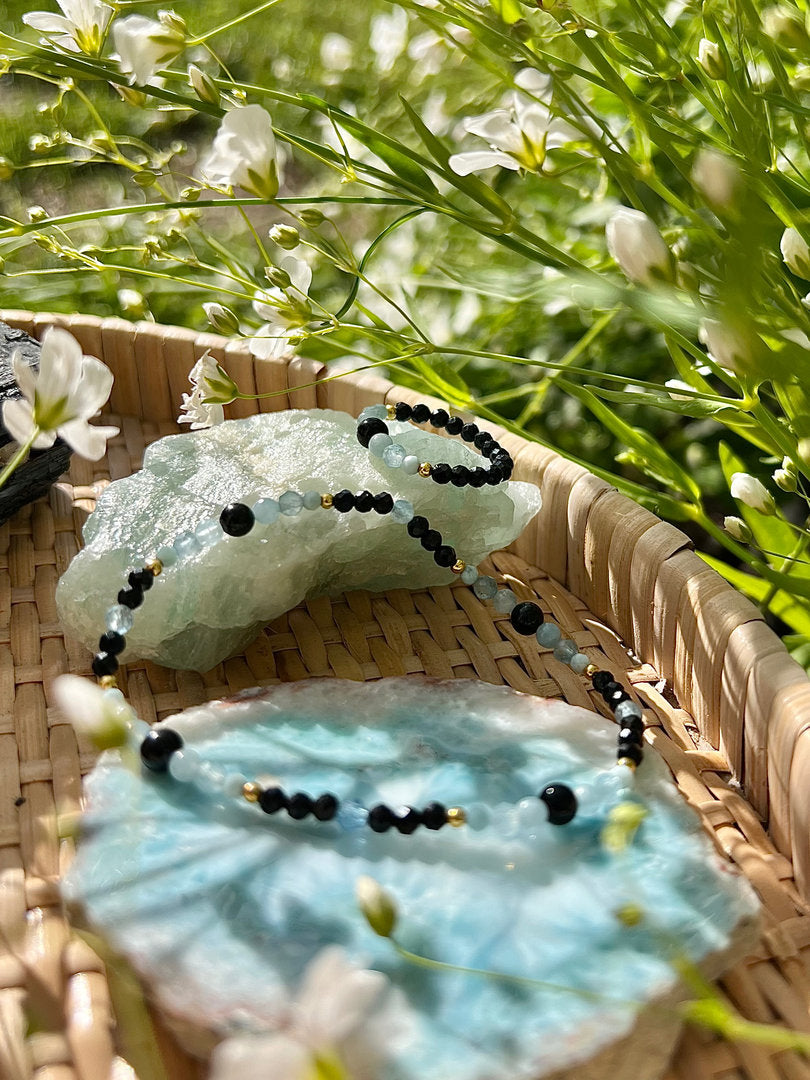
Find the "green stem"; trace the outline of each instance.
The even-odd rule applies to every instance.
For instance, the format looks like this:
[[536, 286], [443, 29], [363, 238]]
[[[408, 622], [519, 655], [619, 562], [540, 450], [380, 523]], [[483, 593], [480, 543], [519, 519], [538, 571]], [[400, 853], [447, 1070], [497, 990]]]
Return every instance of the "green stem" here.
[[0, 473], [0, 490], [7, 482], [13, 473], [26, 458], [36, 439], [40, 433], [40, 429], [35, 427], [29, 439], [21, 445]]
[[[810, 537], [804, 533], [799, 536], [792, 552], [786, 556], [779, 568], [780, 573], [785, 573], [789, 575], [806, 546]], [[768, 612], [771, 602], [781, 588], [772, 582], [768, 590], [759, 605], [760, 609], [764, 615]]]
[[208, 39], [225, 31], [247, 20], [280, 2], [280, 0], [266, 0], [266, 2], [236, 17], [229, 21], [218, 26], [195, 38], [186, 41], [186, 47], [205, 43]]

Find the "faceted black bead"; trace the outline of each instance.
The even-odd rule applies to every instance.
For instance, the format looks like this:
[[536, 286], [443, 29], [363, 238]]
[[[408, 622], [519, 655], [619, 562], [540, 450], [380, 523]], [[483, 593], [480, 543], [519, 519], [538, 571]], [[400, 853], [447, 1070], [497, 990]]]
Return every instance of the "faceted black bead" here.
[[594, 673], [592, 677], [592, 686], [600, 693], [607, 684], [615, 681], [612, 673], [605, 670], [601, 670]]
[[479, 433], [479, 427], [474, 423], [468, 423], [463, 425], [460, 433], [463, 440], [471, 443]]
[[447, 568], [453, 566], [456, 561], [457, 557], [455, 549], [448, 545], [443, 545], [434, 551], [434, 560], [439, 566]]
[[486, 484], [487, 476], [487, 470], [481, 467], [476, 467], [471, 470], [468, 482], [471, 487], [476, 488], [480, 488]]
[[490, 436], [487, 439], [483, 441], [479, 449], [484, 457], [488, 456], [489, 452], [495, 443], [495, 442]]
[[405, 421], [410, 420], [412, 413], [412, 408], [408, 403], [402, 402], [398, 402], [395, 406], [395, 416], [398, 421]]
[[355, 494], [354, 501], [354, 508], [361, 513], [366, 513], [372, 510], [374, 503], [374, 498], [371, 492], [364, 490]]
[[422, 424], [426, 423], [430, 419], [431, 411], [428, 406], [422, 403], [420, 403], [412, 408], [412, 419], [415, 423]]
[[451, 435], [459, 435], [464, 425], [464, 421], [459, 417], [451, 416], [445, 426], [446, 431]]
[[259, 805], [264, 812], [268, 814], [273, 814], [283, 809], [287, 809], [288, 804], [288, 800], [286, 795], [280, 787], [276, 786], [272, 786], [263, 790], [260, 795], [258, 801]]
[[470, 471], [465, 465], [458, 465], [451, 468], [450, 480], [453, 485], [457, 487], [462, 487], [468, 484], [470, 475]]
[[340, 512], [347, 512], [353, 509], [355, 501], [355, 495], [346, 489], [343, 489], [333, 495], [333, 508]]
[[317, 798], [314, 802], [312, 811], [316, 819], [320, 821], [325, 821], [332, 820], [336, 815], [338, 808], [338, 800], [332, 793], [324, 793]]
[[220, 525], [226, 534], [236, 537], [247, 535], [251, 530], [255, 521], [253, 513], [248, 505], [241, 503], [230, 503], [224, 507], [220, 515]]
[[94, 658], [92, 662], [92, 671], [97, 677], [101, 677], [114, 674], [117, 671], [119, 664], [116, 656], [106, 652], [100, 652]]
[[634, 743], [638, 745], [643, 745], [643, 734], [636, 729], [632, 729], [624, 726], [620, 731], [618, 737], [619, 742]]
[[172, 729], [159, 726], [151, 729], [142, 742], [140, 748], [140, 754], [143, 764], [153, 772], [166, 772], [171, 754], [182, 748], [183, 741], [180, 735]]
[[154, 575], [151, 570], [141, 569], [131, 571], [128, 576], [129, 585], [133, 588], [139, 587], [144, 591], [148, 591], [152, 586], [154, 582]]
[[369, 810], [367, 821], [370, 828], [377, 833], [381, 833], [385, 832], [395, 824], [395, 816], [392, 810], [384, 804], [378, 804]]
[[406, 527], [409, 535], [414, 538], [420, 539], [429, 531], [429, 521], [424, 517], [416, 514], [410, 521]]
[[143, 591], [139, 588], [121, 589], [116, 597], [118, 603], [131, 609], [135, 609], [143, 603]]
[[630, 695], [621, 686], [618, 689], [613, 691], [609, 696], [605, 696], [604, 699], [613, 711], [622, 701], [630, 700]]
[[372, 437], [376, 434], [388, 434], [388, 427], [384, 421], [375, 417], [371, 417], [359, 422], [357, 429], [357, 437], [358, 441], [362, 446], [367, 448]]
[[496, 458], [502, 450], [499, 444], [494, 440], [492, 440], [492, 445], [487, 447], [485, 451], [485, 456], [492, 460]]
[[430, 528], [421, 538], [420, 542], [425, 550], [431, 551], [435, 551], [440, 547], [442, 538], [440, 533], [436, 530]]
[[510, 614], [510, 621], [514, 629], [522, 635], [529, 636], [535, 633], [543, 621], [542, 611], [537, 604], [528, 601], [519, 603], [513, 608]]
[[644, 721], [641, 717], [631, 716], [623, 719], [621, 722], [623, 728], [628, 729], [636, 733], [642, 734], [645, 729]]
[[641, 764], [643, 757], [643, 751], [640, 745], [634, 742], [630, 742], [620, 741], [617, 746], [617, 759], [628, 758], [637, 765]]
[[554, 825], [565, 825], [573, 819], [577, 810], [577, 802], [574, 792], [564, 784], [554, 783], [547, 786], [539, 795], [540, 800], [546, 804], [548, 811], [548, 821]]
[[608, 702], [612, 694], [616, 691], [622, 689], [621, 684], [614, 679], [604, 685], [600, 691], [601, 695], [606, 702]]
[[431, 477], [437, 484], [445, 484], [449, 482], [451, 478], [451, 466], [447, 463], [441, 462], [432, 466]]
[[309, 796], [302, 792], [298, 792], [288, 798], [287, 811], [290, 817], [296, 820], [302, 820], [312, 812], [313, 808], [313, 801]]
[[108, 631], [99, 638], [99, 650], [113, 655], [118, 655], [124, 650], [126, 643], [125, 636], [113, 631]]
[[381, 492], [374, 496], [373, 501], [373, 508], [376, 513], [383, 515], [387, 514], [392, 511], [394, 503], [393, 496], [387, 492]]
[[431, 415], [430, 419], [431, 425], [435, 428], [441, 428], [445, 427], [449, 419], [449, 413], [445, 410], [440, 408], [434, 411]]
[[419, 811], [412, 807], [404, 806], [396, 810], [394, 823], [397, 830], [402, 834], [409, 835], [415, 831], [422, 821], [422, 816]]
[[491, 486], [496, 486], [502, 482], [503, 478], [501, 472], [496, 466], [492, 466], [487, 472], [486, 483]]
[[480, 450], [485, 443], [491, 440], [491, 437], [487, 431], [480, 431], [473, 440], [473, 444], [475, 448]]
[[442, 828], [447, 822], [447, 813], [444, 805], [437, 802], [432, 802], [426, 806], [422, 812], [422, 823], [429, 830], [436, 831]]

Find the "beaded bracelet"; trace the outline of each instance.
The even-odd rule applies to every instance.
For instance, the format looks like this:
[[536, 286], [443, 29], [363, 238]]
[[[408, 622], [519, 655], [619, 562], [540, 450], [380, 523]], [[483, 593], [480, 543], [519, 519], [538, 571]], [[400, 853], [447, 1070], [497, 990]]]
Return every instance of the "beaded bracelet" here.
[[[553, 649], [554, 657], [591, 679], [592, 685], [610, 707], [620, 728], [617, 743], [617, 764], [634, 771], [643, 759], [644, 714], [609, 670], [599, 670], [556, 625], [545, 620], [540, 606], [531, 601], [520, 602], [511, 589], [499, 589], [496, 580], [467, 565], [406, 499], [394, 499], [390, 492], [344, 491], [330, 493], [286, 491], [277, 500], [262, 497], [252, 507], [236, 502], [226, 505], [218, 518], [202, 522], [194, 532], [183, 533], [142, 567], [128, 572], [127, 586], [118, 593], [117, 602], [107, 612], [106, 627], [91, 667], [106, 689], [116, 689], [115, 672], [137, 609], [159, 574], [182, 558], [226, 535], [240, 537], [248, 534], [256, 524], [271, 524], [279, 515], [296, 516], [302, 509], [390, 513], [424, 549], [433, 552], [434, 562], [460, 576], [480, 600], [492, 600], [497, 611], [508, 615], [513, 629], [522, 636], [535, 636], [540, 645]], [[359, 414], [357, 440], [388, 466], [441, 483], [476, 487], [501, 484], [511, 477], [514, 465], [510, 455], [489, 434], [441, 409], [432, 411], [426, 404], [373, 405]], [[385, 420], [410, 421], [443, 429], [471, 443], [490, 461], [490, 469], [420, 462], [391, 438]], [[302, 792], [287, 795], [281, 787], [240, 779], [239, 790], [232, 792], [271, 815], [283, 810], [296, 821], [311, 816], [322, 822], [341, 817], [338, 799], [328, 791], [314, 798]], [[464, 809], [433, 802], [421, 810], [409, 806], [393, 809], [381, 803], [368, 809], [354, 805], [355, 819], [379, 833], [393, 829], [408, 835], [421, 825], [435, 831], [447, 824], [459, 827], [468, 821]], [[183, 750], [183, 740], [176, 731], [163, 727], [147, 729], [140, 744], [141, 761], [152, 772], [169, 772], [177, 780], [192, 779], [196, 751]], [[549, 784], [537, 797], [546, 805], [550, 824], [565, 825], [577, 814], [576, 796], [565, 784]]]

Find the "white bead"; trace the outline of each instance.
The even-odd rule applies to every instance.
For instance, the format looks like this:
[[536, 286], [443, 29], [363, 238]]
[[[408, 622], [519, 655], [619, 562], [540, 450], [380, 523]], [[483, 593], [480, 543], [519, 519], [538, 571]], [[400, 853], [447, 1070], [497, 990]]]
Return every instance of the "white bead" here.
[[187, 747], [174, 752], [169, 759], [168, 769], [172, 777], [181, 782], [188, 782], [194, 780], [198, 775], [200, 771], [202, 760], [198, 752], [192, 748]]
[[381, 457], [385, 449], [392, 444], [392, 440], [389, 434], [380, 432], [372, 436], [368, 444], [368, 450], [374, 456]]
[[419, 468], [419, 458], [413, 455], [407, 455], [403, 460], [401, 465], [402, 471], [406, 474], [412, 475], [417, 473]]

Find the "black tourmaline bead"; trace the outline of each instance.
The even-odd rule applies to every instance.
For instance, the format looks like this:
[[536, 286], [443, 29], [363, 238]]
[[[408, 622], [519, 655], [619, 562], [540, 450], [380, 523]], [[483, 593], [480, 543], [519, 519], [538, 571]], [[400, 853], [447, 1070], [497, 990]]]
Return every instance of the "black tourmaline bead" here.
[[600, 692], [606, 703], [610, 703], [611, 698], [614, 693], [619, 690], [622, 690], [622, 685], [615, 680], [613, 680], [604, 686]]
[[502, 482], [503, 478], [501, 471], [497, 466], [492, 466], [487, 472], [486, 483], [491, 486], [496, 486]]
[[420, 542], [424, 549], [430, 551], [436, 551], [441, 545], [442, 538], [440, 533], [436, 530], [430, 528], [421, 538]]
[[630, 696], [625, 689], [619, 685], [618, 689], [612, 691], [609, 696], [604, 696], [604, 699], [611, 709], [614, 710], [623, 701], [630, 700]]
[[489, 436], [481, 445], [479, 448], [483, 456], [487, 457], [491, 449], [495, 444], [494, 440]]
[[422, 403], [420, 403], [412, 408], [412, 419], [415, 423], [422, 424], [426, 423], [430, 418], [431, 412], [428, 406]]
[[565, 825], [573, 819], [577, 810], [577, 802], [574, 792], [564, 784], [554, 783], [547, 786], [539, 795], [540, 800], [544, 802], [548, 810], [548, 821], [554, 825]]
[[486, 484], [487, 476], [487, 470], [481, 467], [476, 467], [471, 470], [468, 482], [471, 487], [476, 488], [480, 488]]
[[491, 446], [489, 446], [484, 455], [493, 460], [502, 452], [502, 448], [494, 439]]
[[392, 810], [384, 804], [378, 804], [369, 810], [367, 821], [370, 828], [377, 833], [383, 833], [392, 827], [395, 823], [395, 816]]
[[450, 481], [454, 486], [459, 487], [465, 486], [469, 483], [470, 471], [465, 465], [458, 465], [451, 468]]
[[463, 440], [467, 442], [473, 442], [473, 441], [479, 432], [478, 426], [474, 423], [468, 423], [463, 425], [460, 433]]
[[338, 800], [332, 793], [325, 793], [316, 798], [313, 804], [313, 814], [317, 820], [322, 821], [332, 820], [336, 815], [338, 808]]
[[617, 759], [628, 758], [637, 765], [641, 764], [643, 757], [643, 751], [640, 745], [634, 742], [630, 742], [620, 741], [617, 746]]
[[393, 496], [388, 492], [381, 492], [373, 497], [373, 508], [376, 513], [383, 515], [387, 514], [392, 511], [394, 503]]
[[158, 726], [151, 729], [142, 742], [140, 748], [140, 754], [143, 764], [153, 772], [166, 772], [171, 754], [182, 748], [183, 740], [177, 732], [171, 729]]
[[287, 809], [288, 804], [288, 800], [286, 795], [280, 787], [276, 786], [272, 786], [263, 790], [258, 798], [259, 805], [264, 812], [268, 814], [273, 814], [278, 812], [283, 809]]
[[287, 811], [290, 817], [296, 820], [302, 820], [312, 812], [313, 808], [313, 801], [306, 793], [298, 792], [288, 798]]
[[409, 835], [415, 831], [418, 826], [422, 823], [422, 816], [419, 811], [412, 807], [404, 806], [396, 810], [394, 824], [397, 830], [402, 834]]
[[92, 662], [92, 671], [97, 677], [101, 677], [111, 675], [117, 671], [119, 664], [116, 656], [106, 652], [100, 652], [94, 658]]
[[600, 694], [606, 685], [615, 681], [612, 673], [605, 670], [601, 670], [594, 673], [592, 677], [592, 685]]
[[252, 510], [246, 504], [234, 502], [225, 506], [220, 515], [220, 525], [226, 534], [236, 537], [242, 537], [250, 532], [254, 524], [255, 519]]
[[374, 417], [370, 417], [360, 422], [357, 427], [357, 437], [358, 441], [362, 446], [367, 448], [372, 437], [376, 434], [388, 434], [388, 429], [386, 423], [381, 419]]
[[143, 591], [139, 588], [121, 589], [117, 596], [118, 603], [131, 609], [135, 609], [143, 603]]
[[447, 815], [445, 806], [437, 802], [432, 802], [426, 806], [422, 812], [422, 824], [429, 830], [436, 831], [442, 828], [447, 822]]
[[645, 728], [644, 720], [641, 717], [631, 716], [626, 718], [621, 721], [623, 729], [628, 729], [640, 735], [644, 732]]
[[436, 410], [431, 414], [430, 421], [431, 425], [435, 428], [441, 428], [445, 427], [449, 419], [449, 413], [445, 410], [440, 408]]
[[637, 729], [627, 727], [623, 727], [620, 731], [618, 737], [619, 742], [634, 743], [641, 746], [643, 743], [643, 733]]
[[371, 492], [364, 490], [357, 493], [354, 498], [354, 508], [361, 513], [366, 513], [372, 510], [374, 503], [374, 498]]
[[410, 420], [412, 413], [412, 408], [408, 403], [402, 402], [398, 402], [395, 406], [395, 416], [398, 421], [406, 421]]
[[414, 538], [420, 539], [425, 536], [429, 529], [429, 521], [424, 517], [416, 514], [410, 521], [406, 527], [409, 535]]
[[150, 570], [144, 569], [129, 571], [128, 578], [129, 585], [133, 588], [139, 587], [144, 591], [148, 591], [152, 586], [154, 582], [154, 573]]
[[113, 655], [118, 655], [124, 650], [126, 643], [125, 636], [113, 631], [108, 631], [99, 638], [99, 650]]
[[542, 611], [538, 605], [529, 601], [517, 604], [510, 614], [510, 621], [514, 629], [522, 635], [529, 636], [535, 633], [543, 621]]
[[483, 445], [488, 441], [492, 439], [488, 432], [480, 430], [473, 440], [473, 444], [475, 448], [480, 450]]
[[464, 425], [464, 421], [459, 417], [451, 416], [445, 426], [446, 431], [451, 435], [459, 435]]
[[449, 482], [451, 478], [451, 466], [447, 463], [441, 462], [432, 466], [430, 476], [437, 484], [445, 484]]
[[448, 545], [443, 545], [434, 551], [434, 561], [441, 567], [449, 568], [453, 566], [457, 559], [456, 552], [454, 548]]
[[354, 508], [355, 498], [354, 494], [346, 489], [343, 489], [333, 495], [333, 508], [340, 512], [347, 512]]

